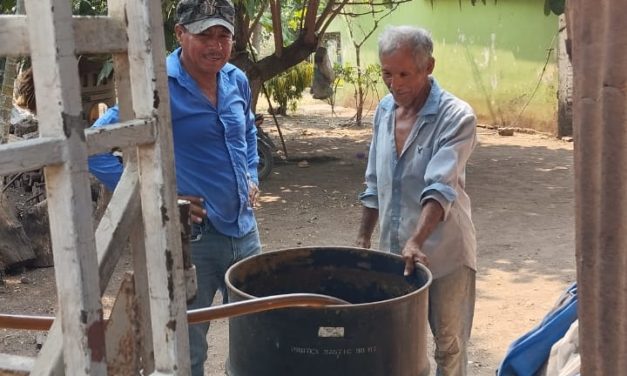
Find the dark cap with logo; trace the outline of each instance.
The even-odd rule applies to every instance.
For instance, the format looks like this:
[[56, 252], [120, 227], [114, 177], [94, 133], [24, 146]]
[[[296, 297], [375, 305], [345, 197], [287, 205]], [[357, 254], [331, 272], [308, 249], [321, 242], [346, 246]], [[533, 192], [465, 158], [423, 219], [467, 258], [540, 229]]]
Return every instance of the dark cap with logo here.
[[217, 25], [225, 27], [234, 35], [234, 7], [230, 0], [181, 0], [177, 5], [176, 12], [178, 23], [184, 26], [190, 32], [194, 34], [202, 33], [204, 30]]

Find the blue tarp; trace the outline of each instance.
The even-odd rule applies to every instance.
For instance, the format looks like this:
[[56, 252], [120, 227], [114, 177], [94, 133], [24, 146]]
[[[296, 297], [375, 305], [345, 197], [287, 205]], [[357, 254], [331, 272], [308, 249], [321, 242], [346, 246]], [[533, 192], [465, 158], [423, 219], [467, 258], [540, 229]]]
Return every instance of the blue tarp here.
[[571, 325], [577, 318], [577, 286], [574, 282], [563, 294], [556, 305], [544, 318], [541, 323], [511, 344], [502, 362], [497, 371], [497, 376], [533, 376], [540, 370], [544, 363], [548, 358], [553, 344], [563, 337]]

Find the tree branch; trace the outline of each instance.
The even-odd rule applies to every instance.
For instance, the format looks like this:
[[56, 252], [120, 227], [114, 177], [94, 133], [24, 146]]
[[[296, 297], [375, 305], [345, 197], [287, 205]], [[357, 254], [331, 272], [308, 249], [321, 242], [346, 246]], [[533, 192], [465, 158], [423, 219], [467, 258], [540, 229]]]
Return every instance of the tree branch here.
[[281, 11], [281, 6], [279, 0], [270, 0], [270, 7], [272, 16], [273, 30], [275, 46], [275, 55], [281, 58], [283, 51], [283, 37]]
[[319, 0], [310, 0], [307, 5], [305, 17], [304, 28], [305, 40], [310, 43], [316, 39], [316, 20], [317, 12], [319, 4]]

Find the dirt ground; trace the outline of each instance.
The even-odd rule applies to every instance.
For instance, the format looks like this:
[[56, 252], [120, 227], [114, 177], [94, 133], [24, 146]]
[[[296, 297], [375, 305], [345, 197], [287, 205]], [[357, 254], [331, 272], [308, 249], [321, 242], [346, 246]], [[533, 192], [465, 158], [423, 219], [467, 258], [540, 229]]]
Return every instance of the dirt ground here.
[[[468, 166], [468, 189], [473, 205], [473, 217], [478, 236], [477, 302], [469, 358], [469, 374], [479, 376], [493, 375], [509, 344], [540, 321], [561, 293], [575, 278], [574, 247], [574, 216], [572, 144], [544, 136], [518, 133], [510, 137], [498, 136], [495, 131], [478, 127], [479, 144]], [[257, 214], [264, 250], [320, 245], [353, 245], [361, 209], [356, 197], [361, 190], [371, 129], [342, 126], [351, 114], [349, 110], [339, 109], [337, 117], [331, 117], [329, 106], [322, 104], [308, 103], [292, 116], [279, 118], [287, 144], [288, 160], [277, 162], [270, 178], [261, 184], [261, 204]], [[53, 269], [37, 269], [6, 276], [6, 286], [0, 286], [0, 312], [45, 315], [54, 314], [56, 304]], [[207, 374], [213, 376], [224, 375], [224, 362], [228, 349], [228, 328], [226, 320], [213, 322], [209, 334], [209, 359], [206, 366]], [[37, 333], [0, 329], [0, 352], [33, 356], [37, 353]], [[265, 128], [275, 138], [277, 133], [270, 118], [266, 117]], [[103, 300], [104, 307], [110, 307], [112, 299], [113, 287]], [[118, 272], [130, 268], [127, 257], [119, 265]], [[117, 272], [112, 283], [118, 281], [121, 275]]]

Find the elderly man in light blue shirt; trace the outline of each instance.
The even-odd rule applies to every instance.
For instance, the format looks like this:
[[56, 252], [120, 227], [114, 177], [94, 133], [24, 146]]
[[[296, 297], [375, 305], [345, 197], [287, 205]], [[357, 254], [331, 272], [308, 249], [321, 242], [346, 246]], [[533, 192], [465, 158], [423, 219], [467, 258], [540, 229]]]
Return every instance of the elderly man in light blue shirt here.
[[380, 221], [380, 235], [379, 248], [402, 255], [406, 262], [404, 274], [408, 275], [413, 272], [415, 262], [423, 263], [430, 268], [434, 278], [429, 295], [429, 321], [436, 345], [435, 358], [437, 365], [436, 375], [466, 375], [467, 353], [466, 349], [472, 325], [475, 297], [476, 247], [475, 229], [471, 220], [470, 200], [465, 190], [465, 171], [467, 162], [476, 144], [476, 117], [469, 105], [443, 90], [432, 76], [435, 61], [432, 56], [433, 44], [428, 32], [423, 29], [408, 26], [388, 27], [379, 38], [379, 50], [383, 79], [391, 93], [381, 100], [375, 114], [373, 135], [366, 174], [366, 190], [359, 196], [364, 208], [357, 241], [358, 246], [369, 248], [375, 224]]

